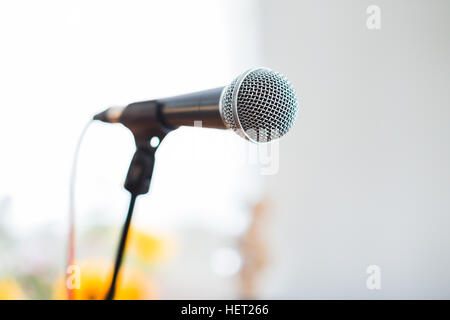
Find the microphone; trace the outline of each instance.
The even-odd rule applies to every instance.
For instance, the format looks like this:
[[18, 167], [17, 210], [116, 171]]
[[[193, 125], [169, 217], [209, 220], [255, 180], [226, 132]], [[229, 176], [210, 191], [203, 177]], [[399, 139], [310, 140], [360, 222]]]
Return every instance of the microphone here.
[[98, 120], [111, 123], [121, 123], [131, 130], [135, 138], [136, 150], [130, 165], [124, 186], [131, 194], [131, 199], [126, 221], [123, 228], [114, 266], [112, 281], [106, 299], [114, 298], [117, 276], [119, 272], [135, 202], [137, 197], [148, 192], [153, 172], [155, 160], [155, 153], [159, 145], [152, 145], [147, 142], [155, 137], [163, 139], [168, 132], [182, 126], [190, 126], [195, 125], [197, 121], [202, 121], [202, 126], [213, 128], [224, 129], [230, 128], [244, 138], [253, 142], [266, 142], [282, 136], [288, 132], [295, 120], [298, 110], [298, 100], [294, 89], [290, 82], [282, 75], [266, 68], [258, 68], [248, 70], [237, 77], [227, 86], [183, 95], [172, 97], [133, 103], [125, 107], [115, 108], [110, 108], [94, 116], [94, 120]]
[[280, 137], [287, 133], [292, 126], [296, 118], [299, 106], [297, 96], [293, 87], [286, 77], [267, 68], [255, 68], [242, 73], [227, 86], [171, 97], [133, 103], [125, 107], [110, 108], [94, 116], [94, 120], [98, 120], [110, 123], [121, 123], [134, 132], [143, 131], [162, 125], [169, 131], [182, 126], [193, 126], [196, 121], [201, 121], [203, 127], [222, 129], [232, 129], [242, 137], [253, 142], [266, 142]]

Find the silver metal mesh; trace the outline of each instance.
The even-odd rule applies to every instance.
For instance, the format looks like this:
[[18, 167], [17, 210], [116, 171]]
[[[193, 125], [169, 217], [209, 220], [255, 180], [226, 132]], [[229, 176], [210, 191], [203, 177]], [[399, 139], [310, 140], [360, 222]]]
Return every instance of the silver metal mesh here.
[[233, 100], [233, 91], [238, 79], [239, 78], [235, 78], [232, 82], [226, 89], [226, 90], [223, 95], [222, 100], [222, 107], [221, 111], [222, 113], [222, 117], [226, 125], [230, 128], [234, 130], [237, 130], [237, 126], [234, 120], [233, 113], [233, 106], [232, 108]]
[[[298, 109], [298, 103], [295, 91], [293, 87], [287, 79], [282, 75], [267, 69], [255, 69], [246, 74], [242, 79], [242, 76], [235, 79], [225, 91], [222, 99], [222, 113], [225, 123], [231, 128], [252, 141], [265, 142], [283, 136], [291, 127], [296, 117]], [[237, 107], [233, 106], [237, 101]], [[237, 118], [235, 113], [237, 109]], [[239, 87], [235, 88], [237, 84]]]

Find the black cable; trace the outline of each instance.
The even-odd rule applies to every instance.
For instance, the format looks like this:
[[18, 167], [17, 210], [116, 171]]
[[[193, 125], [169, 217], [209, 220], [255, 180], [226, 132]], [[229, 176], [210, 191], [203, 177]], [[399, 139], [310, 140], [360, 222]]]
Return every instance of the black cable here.
[[116, 287], [117, 277], [121, 266], [126, 245], [127, 237], [129, 229], [131, 222], [133, 211], [137, 196], [136, 194], [131, 194], [131, 198], [127, 215], [126, 220], [123, 227], [120, 241], [116, 256], [113, 275], [111, 282], [110, 287], [106, 296], [105, 300], [113, 300], [114, 298]]

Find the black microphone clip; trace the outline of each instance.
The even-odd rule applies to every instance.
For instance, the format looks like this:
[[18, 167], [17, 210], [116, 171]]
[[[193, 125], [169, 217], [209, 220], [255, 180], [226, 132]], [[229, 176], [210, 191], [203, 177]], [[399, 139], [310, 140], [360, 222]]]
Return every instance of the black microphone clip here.
[[[124, 108], [110, 108], [94, 116], [94, 120], [98, 120], [111, 123], [121, 123], [132, 132], [135, 140], [136, 150], [130, 164], [124, 186], [132, 195], [136, 196], [147, 193], [149, 189], [155, 161], [155, 153], [165, 136], [174, 129], [166, 125], [162, 120], [160, 109], [160, 105], [155, 101], [145, 101], [131, 104]], [[158, 144], [151, 145], [150, 141], [157, 138]]]

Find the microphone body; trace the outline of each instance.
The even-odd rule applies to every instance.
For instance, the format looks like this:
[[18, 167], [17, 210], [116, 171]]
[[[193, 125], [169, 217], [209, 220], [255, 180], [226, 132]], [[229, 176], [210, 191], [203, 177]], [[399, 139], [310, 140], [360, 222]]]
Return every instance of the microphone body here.
[[125, 107], [112, 107], [96, 115], [93, 119], [111, 123], [122, 123], [128, 127], [135, 125], [151, 125], [151, 121], [155, 120], [155, 114], [165, 127], [172, 130], [182, 126], [194, 126], [196, 121], [202, 121], [202, 127], [225, 129], [227, 128], [221, 116], [220, 109], [220, 99], [225, 87], [219, 87], [217, 88], [170, 97], [133, 103]]
[[226, 127], [221, 116], [220, 109], [220, 100], [224, 87], [221, 87], [212, 89], [166, 98], [155, 100], [160, 107], [161, 121], [170, 128], [177, 128], [181, 126], [193, 126], [195, 121], [202, 121], [202, 127], [225, 129]]

